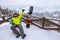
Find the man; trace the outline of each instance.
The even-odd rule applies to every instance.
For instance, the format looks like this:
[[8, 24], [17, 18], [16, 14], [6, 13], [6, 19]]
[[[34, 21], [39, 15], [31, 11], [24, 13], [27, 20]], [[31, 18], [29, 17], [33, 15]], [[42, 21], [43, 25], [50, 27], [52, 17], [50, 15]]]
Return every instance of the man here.
[[[21, 34], [22, 38], [23, 39], [24, 39], [26, 35], [24, 32], [24, 31], [21, 24], [21, 20], [23, 16], [24, 10], [24, 8], [20, 14], [14, 13], [14, 14], [10, 21], [12, 25], [11, 28], [14, 34], [15, 33], [16, 34], [16, 38], [18, 38]], [[17, 32], [19, 31], [15, 28], [18, 28], [20, 32]]]
[[26, 28], [29, 28], [32, 21], [31, 20], [33, 19], [31, 19], [33, 11], [33, 6], [30, 6], [30, 8], [28, 14], [26, 25]]
[[30, 28], [31, 20], [31, 19], [28, 15], [26, 23], [26, 28]]

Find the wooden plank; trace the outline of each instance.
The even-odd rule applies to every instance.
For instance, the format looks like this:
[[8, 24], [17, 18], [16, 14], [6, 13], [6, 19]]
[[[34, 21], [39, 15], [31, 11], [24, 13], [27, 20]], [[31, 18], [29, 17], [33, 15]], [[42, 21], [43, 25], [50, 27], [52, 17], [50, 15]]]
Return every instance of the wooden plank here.
[[59, 19], [52, 19], [46, 18], [49, 20], [56, 21], [60, 21]]
[[43, 19], [44, 18], [39, 18], [41, 19], [32, 19], [32, 21], [39, 21]]
[[43, 28], [42, 27], [32, 22], [32, 24], [39, 28]]
[[44, 28], [42, 29], [49, 30], [60, 30], [60, 28]]

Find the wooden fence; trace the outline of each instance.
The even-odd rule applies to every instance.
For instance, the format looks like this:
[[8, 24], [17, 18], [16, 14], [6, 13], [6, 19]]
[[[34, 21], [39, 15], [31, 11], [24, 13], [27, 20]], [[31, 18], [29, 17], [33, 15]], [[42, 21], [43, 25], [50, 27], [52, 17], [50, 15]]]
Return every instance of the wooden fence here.
[[[33, 19], [32, 20], [32, 24], [41, 29], [50, 30], [60, 30], [60, 25], [49, 20], [60, 21], [58, 20], [52, 19], [48, 19], [44, 17], [43, 18]], [[52, 28], [54, 27], [50, 28], [46, 28], [45, 26], [45, 22], [47, 22], [53, 25], [57, 26], [57, 28]], [[8, 22], [10, 18], [9, 18], [5, 20], [5, 17], [3, 15], [2, 19], [4, 20], [0, 20], [0, 24], [5, 23], [3, 22]], [[33, 22], [34, 21], [38, 21], [41, 20], [42, 24], [43, 25], [39, 25]], [[26, 17], [22, 17], [24, 18], [22, 19], [26, 21]]]

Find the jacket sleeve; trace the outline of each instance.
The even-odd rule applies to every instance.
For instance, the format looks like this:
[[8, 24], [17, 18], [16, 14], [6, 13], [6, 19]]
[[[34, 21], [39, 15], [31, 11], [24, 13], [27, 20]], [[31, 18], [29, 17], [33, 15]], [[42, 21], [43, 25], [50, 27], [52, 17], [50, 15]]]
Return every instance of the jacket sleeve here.
[[23, 16], [23, 12], [20, 12], [19, 16], [20, 20]]
[[13, 24], [12, 18], [10, 19], [9, 20], [10, 24]]

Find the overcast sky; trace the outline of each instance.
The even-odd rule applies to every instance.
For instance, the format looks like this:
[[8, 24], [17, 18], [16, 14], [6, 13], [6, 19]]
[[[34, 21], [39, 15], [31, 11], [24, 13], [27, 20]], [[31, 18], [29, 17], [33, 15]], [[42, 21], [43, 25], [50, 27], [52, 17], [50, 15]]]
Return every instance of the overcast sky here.
[[60, 0], [0, 0], [0, 6], [5, 7], [10, 7], [15, 8], [13, 7], [17, 8], [21, 8], [25, 7], [26, 9], [26, 6], [34, 5], [32, 6], [37, 7], [37, 9], [42, 8], [48, 8], [52, 9], [50, 8], [60, 9]]
[[9, 6], [18, 5], [16, 6], [22, 5], [27, 6], [25, 5], [30, 5], [42, 7], [55, 7], [55, 6], [59, 7], [60, 5], [60, 0], [0, 0], [0, 5], [3, 6]]

